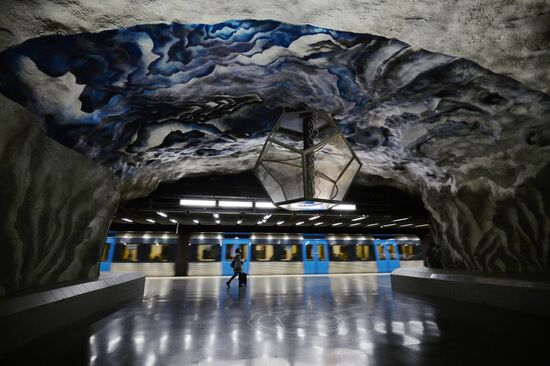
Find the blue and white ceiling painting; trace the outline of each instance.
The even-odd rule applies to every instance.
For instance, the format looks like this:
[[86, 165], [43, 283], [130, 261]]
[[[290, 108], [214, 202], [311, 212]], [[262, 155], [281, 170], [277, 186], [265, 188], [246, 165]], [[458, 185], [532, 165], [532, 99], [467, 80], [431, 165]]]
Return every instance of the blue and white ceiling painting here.
[[[470, 61], [419, 49], [394, 39], [327, 29], [309, 25], [294, 25], [271, 21], [236, 20], [217, 24], [151, 24], [90, 34], [42, 37], [29, 40], [0, 54], [0, 92], [30, 109], [49, 136], [108, 167], [121, 176], [132, 176], [144, 169], [163, 174], [162, 167], [206, 156], [228, 157], [223, 160], [202, 159], [206, 166], [224, 162], [230, 169], [251, 168], [265, 138], [283, 109], [321, 108], [332, 114], [362, 160], [369, 173], [387, 177], [390, 172], [410, 172], [441, 182], [488, 164], [486, 159], [507, 159], [506, 154], [498, 156], [503, 144], [546, 144], [550, 96], [527, 88], [510, 78], [493, 73]], [[231, 156], [248, 156], [243, 167], [231, 166]], [[201, 173], [201, 165], [195, 165], [192, 173]]]

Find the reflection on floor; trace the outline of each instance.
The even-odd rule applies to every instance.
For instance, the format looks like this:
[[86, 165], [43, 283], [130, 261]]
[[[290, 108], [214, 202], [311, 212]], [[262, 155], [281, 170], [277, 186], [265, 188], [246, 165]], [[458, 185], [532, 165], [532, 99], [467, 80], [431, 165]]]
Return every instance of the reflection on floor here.
[[324, 276], [250, 277], [248, 288], [238, 288], [236, 282], [227, 290], [223, 278], [147, 279], [144, 298], [86, 327], [85, 342], [54, 361], [58, 364], [121, 365], [196, 365], [207, 366], [259, 365], [263, 366], [338, 365], [462, 365], [508, 364], [514, 360], [521, 364], [542, 357], [550, 358], [545, 349], [547, 319], [468, 304], [392, 293], [388, 275], [340, 275]]

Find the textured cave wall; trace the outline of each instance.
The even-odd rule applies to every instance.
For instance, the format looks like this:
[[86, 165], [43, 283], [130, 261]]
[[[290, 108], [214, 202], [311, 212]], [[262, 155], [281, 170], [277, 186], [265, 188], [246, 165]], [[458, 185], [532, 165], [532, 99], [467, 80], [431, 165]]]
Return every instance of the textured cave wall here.
[[120, 179], [105, 168], [76, 152], [65, 147], [45, 136], [26, 109], [0, 95], [0, 297], [35, 288], [98, 277], [98, 262], [108, 227], [119, 202]]
[[149, 23], [215, 23], [233, 19], [273, 19], [296, 24], [313, 24], [323, 27], [400, 39], [415, 46], [432, 51], [470, 59], [495, 72], [509, 76], [539, 90], [550, 92], [550, 76], [547, 66], [550, 61], [550, 0], [525, 0], [521, 1], [499, 0], [484, 1], [474, 0], [384, 0], [353, 0], [347, 1], [315, 0], [244, 0], [225, 1], [215, 0], [153, 0], [149, 1], [113, 0], [99, 2], [84, 0], [2, 0], [0, 23], [0, 50], [20, 43], [28, 39], [45, 35], [65, 35], [83, 32], [94, 32]]

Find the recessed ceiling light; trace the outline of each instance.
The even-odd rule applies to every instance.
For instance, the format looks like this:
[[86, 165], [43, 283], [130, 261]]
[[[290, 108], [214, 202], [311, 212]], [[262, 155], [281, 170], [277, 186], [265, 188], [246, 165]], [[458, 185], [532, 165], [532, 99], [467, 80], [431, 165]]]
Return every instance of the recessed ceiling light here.
[[332, 226], [337, 226], [342, 225], [342, 222], [339, 222], [332, 224]]
[[350, 226], [356, 226], [361, 224], [359, 223], [355, 223], [353, 224], [348, 225]]
[[255, 207], [258, 208], [273, 209], [277, 208], [273, 203], [269, 202], [255, 202]]
[[221, 200], [217, 202], [220, 207], [245, 208], [251, 208], [253, 204], [253, 202], [249, 201], [235, 201], [225, 200]]
[[151, 223], [155, 223], [155, 221], [151, 219], [146, 219], [147, 222]]
[[333, 207], [332, 210], [339, 210], [348, 211], [352, 211], [356, 210], [356, 205], [354, 204], [341, 204]]
[[304, 224], [304, 221], [300, 221], [295, 224], [297, 226]]
[[220, 220], [216, 219], [215, 222], [216, 224], [220, 224]]
[[260, 220], [260, 221], [257, 222], [258, 225], [260, 225], [264, 223], [264, 222]]
[[195, 224], [199, 224], [199, 220], [198, 219], [194, 219], [192, 220]]
[[216, 219], [220, 218], [219, 217], [219, 214], [217, 213], [213, 213], [213, 217]]
[[241, 224], [243, 220], [241, 219], [240, 218], [237, 222], [238, 226], [239, 225]]
[[313, 225], [317, 226], [321, 225], [324, 223], [322, 222], [318, 222]]
[[379, 223], [374, 223], [370, 224], [366, 225], [366, 226], [370, 227], [379, 225]]
[[173, 223], [179, 223], [174, 219], [170, 219], [169, 221]]
[[396, 222], [408, 220], [409, 218], [410, 217], [407, 217], [403, 218], [392, 220], [392, 222]]
[[180, 199], [180, 205], [183, 206], [204, 207], [213, 207], [217, 204], [215, 200], [210, 200], [190, 199]]
[[408, 227], [414, 225], [410, 223], [408, 224], [400, 225], [400, 227]]
[[163, 212], [159, 212], [161, 211], [157, 212], [156, 213], [162, 217], [165, 217], [166, 219], [167, 216], [168, 215]]
[[122, 218], [122, 220], [130, 223], [133, 223], [133, 220], [126, 218]]
[[280, 220], [282, 221], [278, 221], [277, 224], [278, 225], [280, 225], [284, 223], [284, 220]]
[[391, 224], [382, 225], [380, 226], [381, 228], [394, 226], [397, 224], [393, 223], [389, 223]]
[[420, 225], [415, 225], [415, 227], [426, 227], [430, 225], [428, 224], [418, 224]]
[[271, 214], [267, 214], [269, 215], [265, 215], [263, 218], [263, 221], [265, 221], [269, 219], [272, 215]]
[[321, 217], [318, 215], [316, 215], [308, 219], [310, 221], [315, 220]]
[[358, 221], [363, 220], [367, 217], [364, 215], [363, 216], [352, 219], [351, 221]]

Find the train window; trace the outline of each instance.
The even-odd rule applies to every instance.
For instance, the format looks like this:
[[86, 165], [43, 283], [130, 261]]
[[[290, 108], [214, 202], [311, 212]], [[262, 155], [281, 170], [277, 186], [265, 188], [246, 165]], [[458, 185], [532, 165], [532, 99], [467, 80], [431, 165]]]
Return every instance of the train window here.
[[272, 245], [259, 245], [259, 244], [254, 246], [254, 259], [258, 261], [269, 261], [273, 260], [274, 254], [274, 246]]
[[168, 257], [168, 245], [160, 245], [162, 244], [155, 243], [154, 245], [150, 245], [149, 258], [150, 261], [167, 261]]
[[318, 260], [320, 261], [324, 261], [326, 260], [325, 253], [325, 245], [323, 244], [318, 244], [317, 248], [318, 252]]
[[311, 244], [307, 244], [305, 245], [306, 253], [306, 260], [310, 261], [314, 260], [313, 247], [313, 245]]
[[108, 256], [110, 247], [110, 244], [106, 243], [105, 242], [103, 249], [103, 251], [101, 261], [106, 261], [108, 260]]
[[290, 261], [299, 260], [299, 256], [298, 245], [282, 245], [281, 248], [282, 249], [281, 254], [281, 261]]
[[227, 244], [226, 249], [225, 261], [227, 261], [231, 262], [236, 253], [235, 252], [236, 248], [240, 248], [242, 252], [242, 260], [246, 260], [246, 259], [248, 255], [248, 245], [242, 245], [236, 244], [238, 245], [232, 244]]
[[120, 259], [122, 261], [127, 261], [134, 262], [138, 261], [138, 244], [123, 244], [122, 251]]
[[409, 260], [417, 258], [416, 257], [416, 246], [413, 244], [403, 244], [400, 246], [401, 252], [401, 259], [405, 260]]
[[356, 248], [356, 255], [359, 260], [363, 261], [372, 260], [370, 261], [375, 260], [374, 257], [374, 252], [371, 245], [357, 245]]
[[201, 244], [197, 245], [197, 261], [202, 262], [210, 262], [215, 261], [218, 256], [217, 254], [219, 245], [212, 245]]
[[377, 245], [378, 257], [378, 259], [382, 260], [386, 259], [386, 257], [383, 245]]
[[389, 245], [388, 248], [389, 255], [391, 260], [399, 259], [397, 257], [397, 246], [395, 245]]
[[349, 246], [347, 245], [332, 245], [331, 248], [331, 260], [338, 261], [346, 261], [350, 260], [349, 255]]

